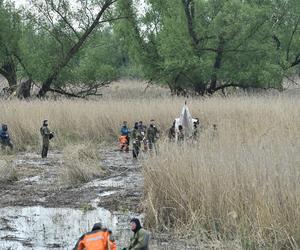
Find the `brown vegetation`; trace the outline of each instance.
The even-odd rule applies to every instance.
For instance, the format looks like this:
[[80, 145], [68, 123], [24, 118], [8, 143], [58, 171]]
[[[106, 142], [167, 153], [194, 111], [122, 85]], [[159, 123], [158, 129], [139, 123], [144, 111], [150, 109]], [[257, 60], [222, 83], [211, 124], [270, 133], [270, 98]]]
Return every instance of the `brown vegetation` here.
[[62, 169], [61, 168], [60, 180], [63, 185], [67, 184], [68, 185], [74, 185], [91, 181], [93, 179], [100, 177], [104, 174], [104, 170], [101, 168], [99, 152], [98, 151], [96, 145], [89, 143], [85, 144], [81, 144], [71, 145], [65, 147], [63, 152], [64, 158], [64, 163]]

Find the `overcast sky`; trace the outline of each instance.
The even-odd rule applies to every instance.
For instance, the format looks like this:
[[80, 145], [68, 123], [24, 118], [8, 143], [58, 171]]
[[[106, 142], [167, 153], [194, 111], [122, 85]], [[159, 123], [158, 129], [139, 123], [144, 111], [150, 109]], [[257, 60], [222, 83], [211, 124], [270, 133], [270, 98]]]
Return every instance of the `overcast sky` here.
[[25, 4], [27, 1], [28, 0], [12, 0], [16, 3], [16, 7], [18, 7]]

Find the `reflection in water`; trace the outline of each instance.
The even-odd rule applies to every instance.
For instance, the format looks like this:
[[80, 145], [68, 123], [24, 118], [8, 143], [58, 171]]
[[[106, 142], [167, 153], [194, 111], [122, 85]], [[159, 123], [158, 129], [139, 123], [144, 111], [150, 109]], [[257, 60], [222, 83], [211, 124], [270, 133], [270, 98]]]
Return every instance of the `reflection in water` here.
[[107, 210], [100, 208], [90, 211], [84, 212], [78, 209], [62, 208], [24, 207], [11, 207], [7, 208], [0, 208], [0, 249], [26, 250], [33, 249], [37, 250], [54, 249], [72, 249], [80, 236], [84, 233], [90, 230], [95, 222], [101, 221], [103, 225], [108, 227], [113, 230], [114, 235], [120, 247], [126, 246], [125, 245], [130, 233], [128, 225], [128, 222], [133, 214], [128, 213], [118, 214], [112, 214]]

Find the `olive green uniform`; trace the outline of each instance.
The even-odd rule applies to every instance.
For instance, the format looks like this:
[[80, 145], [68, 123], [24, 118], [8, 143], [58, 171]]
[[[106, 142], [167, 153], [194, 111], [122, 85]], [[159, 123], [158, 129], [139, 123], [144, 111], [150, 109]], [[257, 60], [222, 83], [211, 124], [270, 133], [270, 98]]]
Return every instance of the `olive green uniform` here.
[[157, 128], [154, 126], [150, 126], [147, 130], [147, 138], [149, 146], [150, 151], [155, 145], [155, 143], [158, 137], [159, 132]]
[[148, 243], [149, 245], [149, 240], [150, 236], [149, 232], [142, 228], [140, 230], [136, 232], [130, 240], [130, 245], [128, 249], [131, 250], [148, 250], [149, 248]]
[[136, 128], [134, 128], [131, 133], [131, 135], [133, 146], [133, 156], [135, 159], [138, 155], [140, 150], [141, 144], [142, 139], [143, 141], [143, 137], [140, 130]]
[[42, 137], [42, 158], [46, 158], [47, 156], [49, 145], [50, 137], [51, 133], [48, 127], [47, 126], [43, 126], [43, 128], [42, 126], [40, 130]]

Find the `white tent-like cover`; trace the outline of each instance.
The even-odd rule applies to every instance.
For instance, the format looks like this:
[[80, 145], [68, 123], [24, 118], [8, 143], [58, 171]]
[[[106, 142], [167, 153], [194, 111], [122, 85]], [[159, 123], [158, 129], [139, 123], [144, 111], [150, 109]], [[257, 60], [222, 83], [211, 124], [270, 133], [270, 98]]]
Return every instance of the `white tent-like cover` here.
[[183, 130], [185, 138], [189, 138], [192, 136], [194, 128], [193, 123], [198, 121], [197, 120], [197, 119], [192, 118], [191, 114], [186, 104], [185, 104], [182, 109], [180, 116], [180, 117], [175, 119], [175, 128], [176, 136], [179, 130], [178, 128], [180, 124], [183, 128]]

